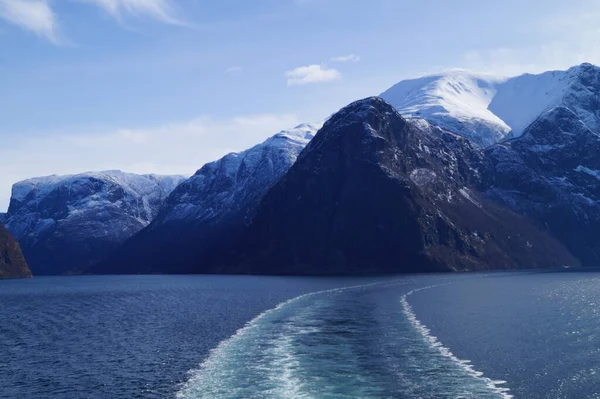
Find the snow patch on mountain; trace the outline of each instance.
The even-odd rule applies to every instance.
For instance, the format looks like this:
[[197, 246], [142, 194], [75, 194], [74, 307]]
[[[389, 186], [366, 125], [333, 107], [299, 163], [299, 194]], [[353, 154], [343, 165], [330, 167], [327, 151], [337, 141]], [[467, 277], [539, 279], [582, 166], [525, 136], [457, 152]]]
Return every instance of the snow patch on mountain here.
[[566, 93], [577, 68], [567, 71], [550, 71], [538, 75], [526, 74], [508, 79], [497, 86], [496, 94], [487, 108], [502, 120], [512, 130], [512, 136], [517, 137], [542, 113], [559, 105]]
[[424, 168], [417, 168], [410, 173], [409, 177], [417, 186], [421, 187], [425, 187], [435, 182], [437, 177], [437, 175], [432, 171], [428, 169]]
[[500, 141], [506, 137], [518, 137], [542, 113], [558, 106], [564, 106], [572, 110], [592, 129], [600, 128], [600, 117], [597, 112], [600, 69], [590, 64], [583, 64], [564, 71], [551, 71], [536, 75], [528, 74], [510, 78], [484, 74], [479, 74], [463, 70], [453, 70], [438, 74], [400, 82], [380, 95], [405, 116], [423, 118], [441, 127], [461, 134], [481, 146], [486, 147]]
[[383, 93], [381, 97], [392, 103], [406, 116], [413, 117], [434, 118], [440, 114], [446, 113], [458, 119], [463, 119], [479, 118], [500, 124], [504, 123], [497, 116], [487, 109], [497, 92], [496, 86], [508, 79], [489, 75], [477, 74], [463, 70], [454, 70], [422, 78], [403, 81]]
[[111, 171], [89, 172], [71, 175], [55, 175], [31, 178], [17, 183], [13, 185], [12, 192], [11, 201], [21, 202], [27, 199], [29, 200], [42, 199], [55, 190], [60, 187], [65, 187], [70, 190], [75, 189], [77, 185], [90, 179], [95, 179], [119, 186], [132, 195], [143, 196], [151, 195], [156, 191], [157, 187], [168, 194], [186, 177], [182, 176], [164, 176], [151, 174], [145, 175], [140, 175], [128, 173], [117, 170], [109, 170]]
[[461, 133], [479, 144], [487, 145], [496, 142], [510, 132], [511, 128], [488, 108], [496, 94], [498, 85], [505, 82], [507, 78], [481, 74], [477, 74], [463, 70], [451, 70], [443, 73], [400, 82], [380, 95], [391, 104], [405, 117], [412, 117], [423, 118], [443, 128]]
[[[179, 176], [139, 175], [113, 170], [112, 171], [92, 172], [61, 176], [55, 175], [33, 178], [13, 184], [10, 207], [4, 218], [7, 227], [18, 240], [28, 236], [36, 236], [59, 221], [63, 222], [69, 219], [96, 218], [108, 212], [114, 212], [135, 221], [142, 227], [150, 223], [157, 214], [160, 206], [169, 193], [186, 177]], [[113, 220], [115, 228], [119, 225], [118, 220]], [[109, 219], [105, 223], [112, 223]]]
[[264, 142], [242, 152], [229, 154], [218, 160], [205, 165], [193, 176], [181, 184], [169, 197], [154, 226], [166, 222], [181, 220], [207, 220], [229, 215], [251, 212], [255, 204], [268, 188], [278, 180], [293, 164], [302, 150], [322, 126], [322, 123], [305, 123], [288, 130], [284, 130], [269, 138]]

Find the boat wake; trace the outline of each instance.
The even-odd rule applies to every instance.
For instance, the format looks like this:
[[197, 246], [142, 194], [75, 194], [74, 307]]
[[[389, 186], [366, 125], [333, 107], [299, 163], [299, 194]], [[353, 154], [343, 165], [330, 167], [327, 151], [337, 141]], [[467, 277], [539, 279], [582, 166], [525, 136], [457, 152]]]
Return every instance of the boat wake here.
[[[484, 386], [484, 390], [489, 390], [489, 393], [498, 395], [497, 397], [509, 399], [514, 397], [509, 393], [510, 389], [502, 386], [508, 382], [500, 380], [493, 380], [484, 376], [482, 372], [475, 370], [470, 361], [457, 358], [450, 349], [444, 346], [431, 332], [417, 317], [412, 307], [408, 301], [408, 297], [417, 292], [441, 286], [442, 285], [435, 285], [416, 289], [402, 295], [401, 300], [403, 311], [407, 318], [414, 327], [422, 336], [429, 346], [436, 351], [443, 357], [447, 358], [471, 377], [473, 381], [478, 382]], [[473, 395], [472, 391], [464, 394], [467, 395]], [[463, 396], [466, 397], [478, 397], [476, 396]]]
[[416, 398], [511, 398], [508, 389], [500, 386], [505, 382], [490, 379], [475, 370], [469, 362], [456, 358], [449, 349], [443, 346], [417, 318], [407, 299], [416, 292], [433, 287], [410, 289], [411, 280], [405, 280], [340, 288], [302, 295], [282, 303], [276, 307], [261, 314], [216, 347], [198, 369], [191, 371], [189, 380], [183, 384], [176, 396], [181, 399], [198, 398], [218, 399], [223, 398], [359, 398], [368, 399], [397, 397]]
[[[294, 306], [309, 298], [342, 292], [348, 290], [366, 289], [378, 285], [391, 284], [387, 282], [352, 286], [320, 291], [304, 294], [281, 303], [275, 307], [260, 314], [236, 332], [233, 336], [219, 344], [197, 370], [191, 371], [191, 377], [183, 386], [177, 394], [177, 398], [183, 399], [200, 398], [312, 398], [313, 396], [301, 391], [303, 384], [294, 374], [298, 362], [290, 350], [293, 337], [298, 334], [319, 333], [317, 328], [298, 328], [292, 323], [284, 324], [286, 314], [290, 312]], [[303, 312], [299, 312], [291, 321], [300, 319]]]

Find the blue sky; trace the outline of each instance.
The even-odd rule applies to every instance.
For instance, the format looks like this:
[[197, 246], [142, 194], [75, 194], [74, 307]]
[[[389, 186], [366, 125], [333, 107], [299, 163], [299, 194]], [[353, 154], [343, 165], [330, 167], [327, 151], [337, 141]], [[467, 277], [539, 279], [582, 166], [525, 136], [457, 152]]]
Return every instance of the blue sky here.
[[32, 176], [109, 169], [144, 172], [191, 174], [203, 164], [233, 150], [241, 150], [283, 129], [301, 122], [321, 120], [345, 104], [359, 98], [380, 93], [397, 81], [455, 67], [508, 75], [565, 68], [585, 61], [600, 64], [599, 2], [592, 0], [501, 0], [369, 0], [0, 0], [0, 211], [7, 207], [11, 183]]

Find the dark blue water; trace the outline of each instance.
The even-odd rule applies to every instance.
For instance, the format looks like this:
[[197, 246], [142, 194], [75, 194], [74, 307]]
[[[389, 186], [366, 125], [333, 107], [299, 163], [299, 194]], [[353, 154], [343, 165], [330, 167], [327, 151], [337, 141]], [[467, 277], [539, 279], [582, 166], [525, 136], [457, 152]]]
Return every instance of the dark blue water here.
[[260, 277], [176, 276], [87, 276], [83, 277], [40, 277], [32, 279], [0, 281], [0, 398], [173, 398], [180, 384], [188, 378], [188, 371], [198, 366], [211, 349], [261, 312], [285, 300], [308, 292], [348, 284], [343, 281]]
[[463, 398], [600, 398], [600, 275], [592, 273], [495, 273], [489, 274], [418, 276], [358, 279], [195, 276], [62, 277], [0, 282], [0, 397], [13, 398]]
[[540, 398], [571, 399], [600, 398], [600, 272], [561, 272], [563, 273], [499, 274], [479, 279], [469, 279], [413, 294], [411, 303], [421, 322], [431, 329], [431, 333], [439, 338], [457, 357], [471, 360], [476, 369], [487, 375], [506, 381], [512, 395], [516, 398], [536, 399]]

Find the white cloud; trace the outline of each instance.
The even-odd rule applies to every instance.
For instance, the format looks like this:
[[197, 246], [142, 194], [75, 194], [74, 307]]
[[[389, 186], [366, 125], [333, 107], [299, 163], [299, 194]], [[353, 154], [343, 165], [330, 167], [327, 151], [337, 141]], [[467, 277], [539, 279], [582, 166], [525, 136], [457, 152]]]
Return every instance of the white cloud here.
[[360, 57], [357, 55], [353, 54], [349, 54], [349, 55], [334, 57], [331, 58], [331, 61], [336, 62], [358, 62], [360, 61]]
[[325, 82], [340, 79], [341, 75], [339, 71], [322, 65], [318, 65], [314, 65], [302, 66], [286, 72], [287, 82], [288, 86], [295, 85], [301, 85], [310, 83]]
[[[35, 33], [57, 44], [62, 42], [59, 37], [60, 27], [55, 13], [49, 0], [0, 0], [0, 18], [8, 22]], [[186, 23], [176, 17], [174, 11], [173, 0], [70, 0], [77, 2], [98, 6], [120, 21], [125, 14], [141, 17], [146, 17], [164, 23], [180, 25], [186, 25]]]
[[116, 18], [120, 18], [125, 12], [136, 16], [142, 16], [154, 19], [161, 22], [173, 24], [183, 24], [174, 14], [173, 0], [78, 0], [76, 1], [94, 4], [102, 8], [111, 15]]
[[229, 74], [236, 74], [242, 71], [243, 69], [243, 67], [239, 66], [233, 66], [226, 69], [225, 72]]
[[0, 18], [8, 22], [35, 33], [55, 43], [59, 43], [58, 32], [59, 29], [56, 17], [46, 0], [0, 0]]
[[224, 121], [206, 117], [200, 117], [190, 121], [170, 124], [153, 128], [140, 128], [118, 129], [86, 134], [44, 132], [34, 137], [30, 135], [10, 134], [2, 138], [3, 144], [0, 149], [0, 212], [7, 208], [12, 184], [27, 178], [52, 174], [70, 174], [93, 170], [119, 169], [135, 173], [182, 174], [191, 175], [205, 163], [219, 158], [228, 152], [244, 150], [262, 141], [282, 129], [297, 125], [299, 121], [296, 116], [289, 114], [238, 116]]

